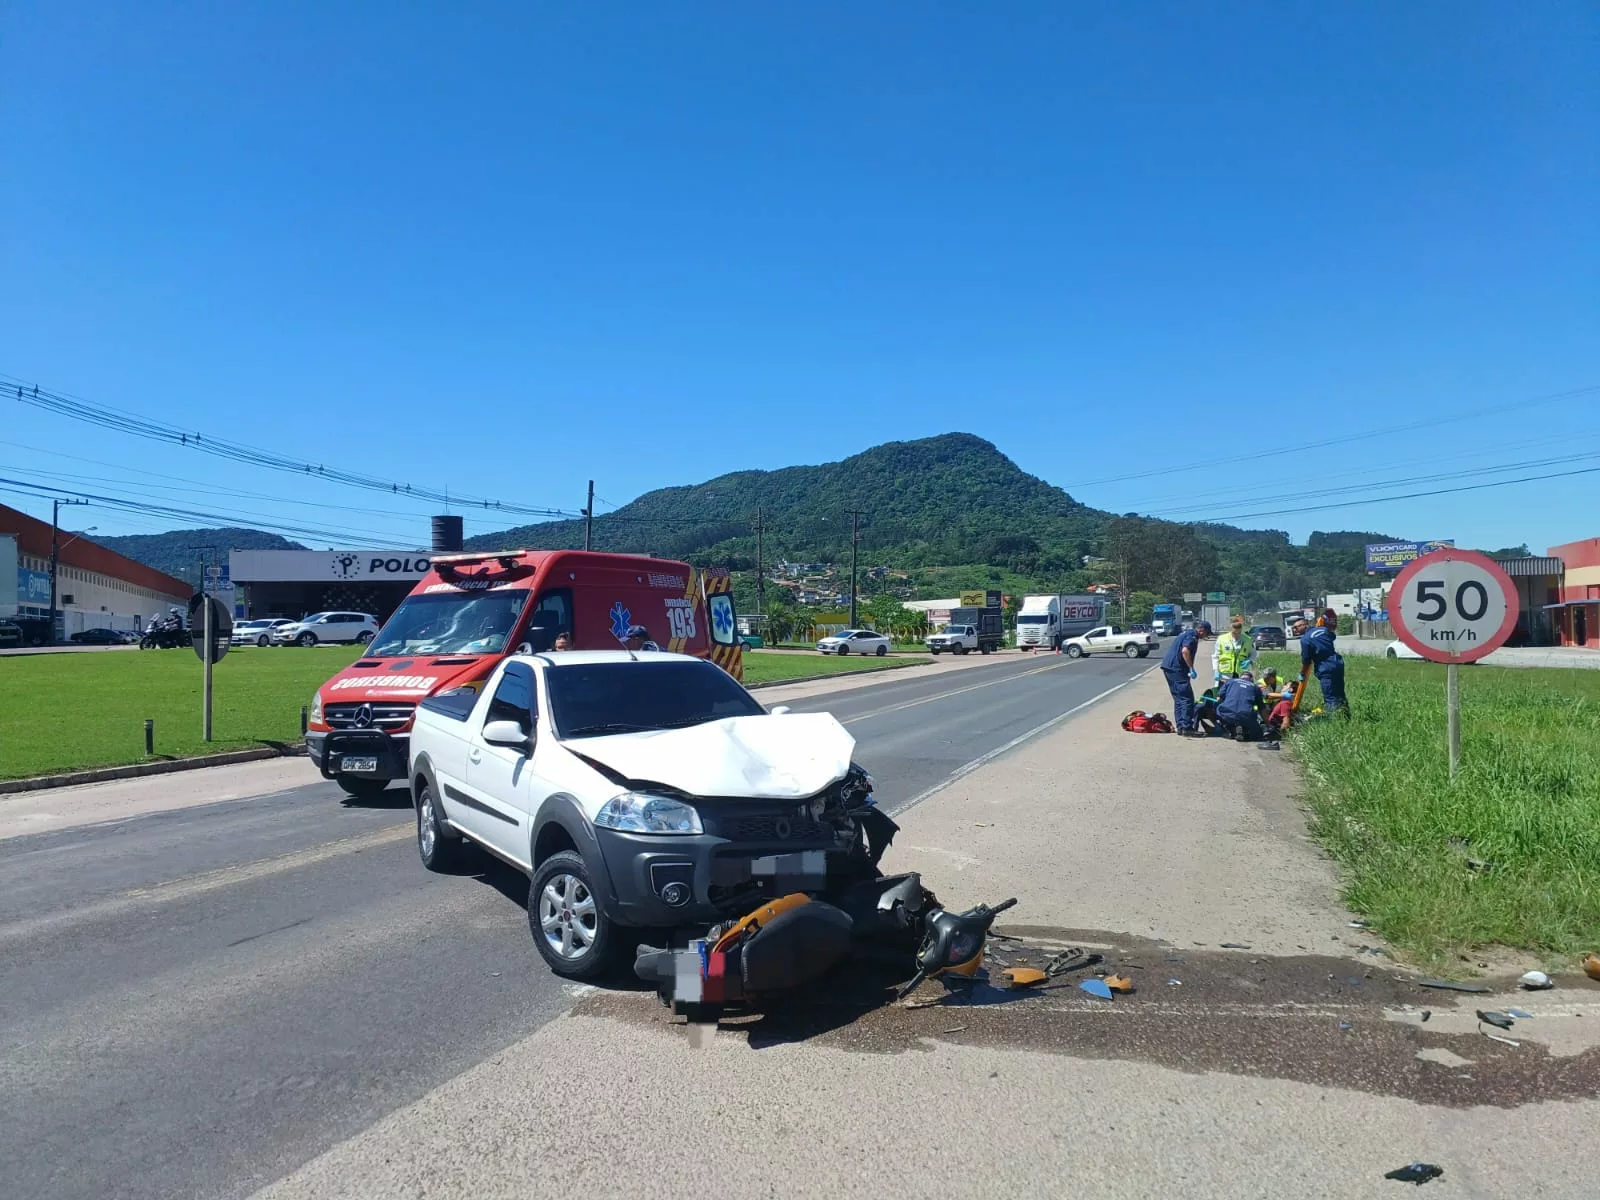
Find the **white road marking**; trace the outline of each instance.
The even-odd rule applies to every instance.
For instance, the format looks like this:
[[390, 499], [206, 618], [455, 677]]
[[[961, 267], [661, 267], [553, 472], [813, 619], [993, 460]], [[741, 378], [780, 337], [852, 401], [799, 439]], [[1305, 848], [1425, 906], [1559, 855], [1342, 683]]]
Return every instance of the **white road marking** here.
[[907, 811], [990, 762], [1064, 722], [1078, 713], [1122, 689], [1154, 672], [1157, 668], [1151, 667], [1029, 730], [1008, 742], [964, 764], [943, 780], [898, 806], [888, 810], [890, 816], [896, 816]]

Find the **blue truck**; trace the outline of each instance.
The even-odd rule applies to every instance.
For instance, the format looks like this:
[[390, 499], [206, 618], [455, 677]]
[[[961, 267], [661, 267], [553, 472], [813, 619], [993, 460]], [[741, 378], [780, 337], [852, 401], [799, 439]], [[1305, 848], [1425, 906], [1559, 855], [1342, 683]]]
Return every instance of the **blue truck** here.
[[1151, 631], [1159, 637], [1175, 636], [1181, 628], [1181, 618], [1178, 606], [1171, 604], [1158, 604], [1153, 606], [1152, 615]]

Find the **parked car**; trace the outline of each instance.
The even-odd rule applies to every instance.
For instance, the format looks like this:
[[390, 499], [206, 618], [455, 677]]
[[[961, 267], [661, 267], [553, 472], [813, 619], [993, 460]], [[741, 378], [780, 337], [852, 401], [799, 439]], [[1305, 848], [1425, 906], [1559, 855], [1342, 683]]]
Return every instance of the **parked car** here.
[[867, 630], [853, 630], [847, 629], [838, 634], [822, 638], [817, 643], [817, 651], [826, 654], [844, 655], [857, 654], [884, 656], [889, 652], [890, 640], [887, 636]]
[[77, 632], [71, 635], [69, 640], [76, 644], [99, 645], [123, 645], [136, 643], [139, 639], [138, 633], [107, 628], [94, 628]]
[[285, 645], [292, 644], [307, 647], [323, 643], [353, 643], [368, 644], [377, 636], [380, 626], [372, 615], [346, 612], [323, 612], [309, 615], [297, 621], [291, 621], [270, 630], [270, 638], [274, 644]]
[[759, 649], [764, 647], [764, 639], [762, 635], [756, 634], [742, 634], [740, 639], [746, 649]]
[[[576, 651], [558, 656], [518, 655], [503, 660], [480, 688], [457, 688], [420, 701], [410, 739], [410, 782], [421, 862], [428, 870], [451, 872], [475, 843], [530, 877], [527, 913], [534, 944], [552, 971], [573, 978], [593, 978], [625, 945], [621, 928], [689, 928], [729, 920], [793, 888], [792, 881], [771, 868], [774, 861], [827, 860], [825, 875], [875, 870], [878, 848], [870, 776], [852, 761], [855, 740], [833, 716], [767, 710], [736, 681], [708, 660], [662, 652]], [[340, 770], [358, 770], [376, 762], [345, 755]]]
[[12, 622], [0, 620], [0, 649], [20, 647], [24, 644], [24, 633], [20, 626]]
[[266, 647], [272, 644], [272, 634], [275, 629], [295, 623], [287, 618], [246, 619], [235, 623], [232, 630], [231, 645], [235, 646], [254, 645], [261, 647]]
[[1248, 634], [1257, 649], [1285, 649], [1287, 644], [1285, 632], [1281, 627], [1274, 625], [1259, 625], [1249, 629]]
[[1070, 657], [1076, 658], [1088, 656], [1092, 653], [1121, 653], [1130, 658], [1143, 658], [1148, 656], [1151, 650], [1159, 648], [1159, 639], [1152, 633], [1124, 632], [1120, 626], [1099, 626], [1081, 636], [1068, 639], [1063, 645], [1064, 652]]

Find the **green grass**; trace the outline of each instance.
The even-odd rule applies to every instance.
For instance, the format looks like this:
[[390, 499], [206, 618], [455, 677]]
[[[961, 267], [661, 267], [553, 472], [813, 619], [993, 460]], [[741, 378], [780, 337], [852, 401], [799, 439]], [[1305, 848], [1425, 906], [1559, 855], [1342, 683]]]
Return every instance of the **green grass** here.
[[[1461, 669], [1462, 766], [1455, 781], [1448, 779], [1444, 667], [1415, 660], [1346, 658], [1346, 680], [1354, 718], [1316, 717], [1292, 734], [1290, 745], [1306, 776], [1315, 833], [1341, 866], [1347, 902], [1395, 945], [1431, 965], [1450, 965], [1469, 946], [1502, 945], [1540, 952], [1552, 961], [1600, 946], [1600, 671], [1474, 667]], [[1298, 669], [1288, 655], [1267, 655], [1266, 664]], [[1302, 710], [1321, 702], [1314, 682]]]
[[814, 652], [810, 658], [794, 654], [772, 653], [756, 650], [747, 650], [744, 655], [744, 683], [751, 684], [796, 680], [876, 669], [908, 667], [926, 659], [880, 658], [873, 656], [825, 656]]
[[191, 650], [85, 652], [0, 658], [0, 779], [144, 761], [143, 722], [154, 718], [157, 757], [177, 757], [299, 739], [299, 712], [320, 685], [358, 656], [355, 647], [235, 649], [214, 667], [213, 742], [202, 741], [202, 666]]
[[[232, 650], [214, 669], [213, 742], [202, 741], [202, 667], [191, 650], [86, 652], [0, 658], [0, 780], [145, 761], [143, 731], [146, 718], [155, 719], [155, 752], [159, 759], [298, 740], [300, 707], [309, 705], [316, 689], [359, 655], [356, 647], [285, 648]], [[800, 679], [891, 666], [908, 666], [919, 660], [787, 655], [750, 651], [745, 656], [745, 682], [758, 683]]]

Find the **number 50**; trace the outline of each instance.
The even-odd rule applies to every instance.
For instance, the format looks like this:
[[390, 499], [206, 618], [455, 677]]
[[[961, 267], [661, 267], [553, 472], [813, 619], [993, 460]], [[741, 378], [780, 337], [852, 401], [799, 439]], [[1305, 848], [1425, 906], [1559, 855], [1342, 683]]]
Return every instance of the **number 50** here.
[[[1454, 598], [1454, 607], [1460, 618], [1466, 621], [1477, 621], [1484, 616], [1489, 605], [1488, 591], [1479, 580], [1467, 580], [1457, 587]], [[1449, 609], [1445, 593], [1445, 582], [1438, 580], [1418, 580], [1414, 594], [1418, 604], [1433, 604], [1432, 609], [1419, 610], [1417, 616], [1418, 620], [1433, 622], [1445, 617]], [[1469, 598], [1475, 601], [1475, 608], [1469, 608]]]

